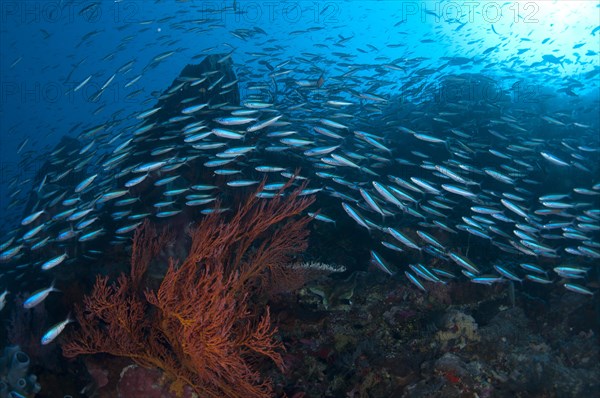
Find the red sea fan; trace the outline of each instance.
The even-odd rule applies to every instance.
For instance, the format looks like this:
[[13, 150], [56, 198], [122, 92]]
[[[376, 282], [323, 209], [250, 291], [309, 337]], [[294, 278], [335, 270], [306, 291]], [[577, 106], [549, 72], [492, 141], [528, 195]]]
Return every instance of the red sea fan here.
[[282, 345], [276, 338], [276, 328], [272, 327], [268, 307], [256, 305], [252, 298], [267, 289], [275, 273], [280, 278], [292, 256], [303, 251], [306, 245], [308, 217], [294, 218], [312, 203], [313, 198], [299, 196], [300, 188], [287, 197], [279, 196], [270, 200], [258, 199], [252, 194], [230, 219], [216, 212], [202, 220], [191, 232], [192, 243], [188, 256], [180, 265], [173, 259], [157, 291], [141, 292], [141, 285], [151, 260], [170, 239], [146, 223], [135, 233], [130, 275], [120, 275], [116, 282], [110, 283], [107, 277], [99, 276], [91, 295], [85, 298], [83, 307], [77, 309], [76, 314], [80, 327], [63, 346], [63, 353], [69, 357], [85, 354], [104, 353], [130, 358], [141, 366], [161, 369], [172, 381], [172, 391], [181, 392], [186, 384], [202, 397], [270, 397], [272, 390], [270, 381], [262, 377], [256, 367], [256, 360], [261, 357], [270, 358], [278, 367], [283, 368]]

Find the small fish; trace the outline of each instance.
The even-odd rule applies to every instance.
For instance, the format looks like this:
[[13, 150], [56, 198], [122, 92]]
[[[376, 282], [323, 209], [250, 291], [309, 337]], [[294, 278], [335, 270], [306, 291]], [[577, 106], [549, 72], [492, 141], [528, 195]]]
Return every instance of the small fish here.
[[212, 202], [216, 200], [216, 198], [207, 198], [203, 199], [195, 199], [187, 201], [186, 204], [188, 206], [197, 206], [207, 204]]
[[224, 125], [230, 126], [235, 125], [242, 125], [251, 123], [256, 121], [257, 119], [258, 118], [243, 117], [240, 116], [236, 117], [226, 117], [213, 119], [218, 123]]
[[209, 86], [207, 90], [210, 91], [216, 87], [225, 77], [225, 75], [223, 75], [217, 80]]
[[361, 188], [360, 187], [359, 191], [361, 195], [365, 200], [371, 209], [372, 209], [380, 214], [385, 218], [385, 214], [383, 210], [377, 203], [373, 197], [365, 190]]
[[336, 146], [317, 147], [304, 151], [304, 155], [309, 157], [316, 156], [320, 156], [331, 153], [332, 152], [339, 148], [339, 145], [334, 145]]
[[419, 230], [416, 231], [416, 232], [418, 236], [426, 242], [438, 248], [443, 251], [445, 251], [446, 250], [444, 246], [434, 238], [434, 237], [427, 233]]
[[0, 312], [5, 307], [6, 303], [6, 296], [10, 293], [8, 292], [10, 291], [6, 290], [1, 294], [0, 295]]
[[385, 247], [391, 250], [398, 252], [403, 252], [405, 251], [401, 248], [391, 243], [385, 241], [381, 241], [381, 244]]
[[230, 148], [216, 155], [218, 157], [234, 157], [245, 154], [256, 149], [256, 146], [247, 146], [245, 147], [238, 147]]
[[19, 57], [12, 62], [9, 68], [10, 69], [14, 68], [23, 58], [21, 55], [20, 57]]
[[154, 181], [154, 186], [161, 186], [166, 185], [178, 178], [180, 177], [177, 175], [173, 176], [172, 176], [161, 179], [155, 182]]
[[182, 189], [176, 189], [163, 192], [163, 195], [168, 197], [177, 196], [186, 192], [187, 192], [188, 188], [184, 188]]
[[270, 166], [256, 166], [255, 169], [257, 171], [266, 173], [279, 172], [283, 171], [286, 169], [282, 167]]
[[354, 105], [354, 103], [350, 102], [335, 100], [329, 100], [326, 102], [328, 105], [337, 106], [347, 106]]
[[594, 294], [592, 291], [582, 286], [575, 284], [570, 283], [566, 283], [565, 282], [564, 287], [568, 290], [581, 294], [593, 296]]
[[153, 115], [162, 109], [162, 107], [157, 107], [143, 112], [135, 117], [138, 119], [144, 119], [152, 115]]
[[45, 212], [44, 210], [40, 210], [40, 211], [34, 213], [26, 217], [21, 221], [21, 225], [25, 226], [26, 225], [30, 224], [36, 220], [40, 216]]
[[308, 145], [313, 144], [313, 141], [291, 138], [283, 138], [279, 140], [283, 144], [295, 147], [304, 146]]
[[404, 205], [387, 189], [384, 185], [379, 183], [373, 180], [372, 184], [373, 186], [380, 195], [388, 202], [395, 205], [400, 208], [404, 208]]
[[557, 274], [563, 278], [572, 279], [580, 279], [585, 277], [589, 269], [585, 269], [581, 268], [566, 266], [562, 266], [560, 267], [556, 267], [553, 269]]
[[476, 267], [470, 260], [463, 256], [459, 254], [454, 252], [450, 252], [449, 255], [450, 257], [455, 263], [464, 268], [468, 271], [474, 274], [479, 274], [479, 270]]
[[349, 216], [353, 219], [360, 225], [370, 230], [371, 228], [367, 223], [365, 219], [352, 207], [348, 204], [344, 202], [343, 201], [342, 206], [343, 208]]
[[543, 151], [539, 153], [547, 160], [551, 163], [562, 167], [569, 166], [569, 164], [552, 154], [547, 152]]
[[219, 137], [229, 139], [240, 139], [244, 138], [244, 134], [240, 134], [240, 133], [229, 130], [217, 128], [211, 130], [213, 134]]
[[1, 244], [0, 245], [0, 251], [4, 251], [6, 249], [14, 242], [15, 238], [13, 237], [7, 241]]
[[483, 171], [495, 179], [501, 182], [503, 182], [507, 184], [513, 185], [515, 184], [515, 180], [497, 171], [493, 170], [489, 168], [484, 168]]
[[269, 103], [258, 102], [254, 101], [246, 101], [242, 104], [247, 108], [254, 109], [263, 109], [268, 108], [273, 106], [273, 104]]
[[218, 167], [226, 165], [230, 163], [235, 160], [232, 158], [227, 158], [225, 159], [218, 159], [210, 160], [204, 163], [204, 166], [207, 167]]
[[384, 230], [387, 232], [393, 237], [401, 243], [410, 248], [421, 251], [421, 249], [417, 244], [405, 235], [399, 231], [391, 227], [389, 227]]
[[122, 196], [126, 195], [128, 192], [127, 190], [122, 190], [118, 191], [115, 191], [104, 194], [95, 202], [99, 204], [104, 203]]
[[92, 75], [89, 75], [86, 79], [81, 82], [73, 91], [73, 92], [77, 92], [80, 89], [87, 84], [92, 77]]
[[58, 292], [59, 290], [54, 287], [54, 281], [48, 288], [42, 289], [34, 293], [26, 299], [23, 303], [23, 308], [28, 309], [33, 308], [43, 302], [48, 296], [52, 292]]
[[133, 173], [146, 173], [159, 169], [167, 164], [167, 161], [155, 161], [157, 162], [152, 162], [143, 164], [137, 167], [132, 170]]
[[125, 234], [134, 230], [143, 222], [138, 222], [118, 229], [114, 232], [117, 234]]
[[36, 235], [43, 229], [46, 227], [46, 224], [42, 224], [44, 223], [41, 224], [25, 233], [22, 238], [24, 240], [29, 240], [33, 238]]
[[527, 271], [534, 272], [539, 274], [546, 275], [546, 271], [540, 267], [536, 265], [532, 264], [525, 263], [521, 263], [520, 266], [522, 268]]
[[92, 208], [91, 209], [81, 210], [83, 211], [76, 212], [72, 214], [65, 219], [68, 221], [77, 221], [86, 216], [95, 209]]
[[517, 205], [509, 200], [504, 198], [499, 201], [504, 205], [504, 206], [515, 213], [524, 218], [529, 218], [526, 212]]
[[422, 179], [414, 177], [410, 177], [411, 181], [422, 188], [429, 193], [433, 194], [434, 195], [440, 195], [441, 191], [432, 186], [432, 184]]
[[381, 143], [374, 138], [370, 136], [365, 136], [360, 138], [362, 138], [362, 139], [371, 145], [378, 149], [388, 152], [392, 153], [392, 150]]
[[236, 174], [241, 173], [241, 170], [233, 169], [218, 169], [213, 171], [213, 173], [217, 175], [232, 175]]
[[42, 270], [49, 270], [61, 264], [67, 257], [67, 253], [65, 253], [45, 262], [41, 267]]
[[192, 190], [201, 191], [205, 191], [217, 189], [218, 187], [214, 185], [193, 185], [190, 187]]
[[114, 79], [116, 77], [116, 73], [115, 73], [105, 82], [99, 91], [99, 93], [102, 93]]
[[461, 187], [449, 184], [442, 184], [441, 187], [445, 190], [452, 193], [465, 197], [472, 200], [476, 198], [477, 196], [473, 193], [466, 189]]
[[232, 181], [228, 181], [226, 184], [231, 187], [244, 187], [254, 185], [259, 183], [261, 181], [255, 180], [234, 180]]
[[522, 282], [522, 279], [520, 278], [515, 274], [506, 268], [506, 267], [498, 265], [493, 265], [494, 269], [503, 276], [507, 278], [508, 279], [519, 282]]
[[92, 218], [87, 220], [83, 220], [77, 224], [76, 225], [76, 229], [79, 230], [83, 229], [95, 222], [99, 220], [99, 217], [94, 217]]
[[409, 264], [409, 266], [417, 275], [426, 280], [437, 283], [442, 281], [424, 266], [421, 264]]
[[308, 215], [313, 218], [320, 221], [330, 223], [336, 224], [336, 221], [330, 217], [327, 216], [320, 213], [308, 212]]
[[165, 59], [169, 57], [175, 53], [175, 51], [166, 51], [154, 57], [152, 61], [154, 63], [156, 63]]
[[437, 138], [426, 134], [414, 133], [414, 137], [420, 140], [432, 143], [445, 143], [446, 141], [442, 139]]
[[578, 246], [579, 251], [585, 256], [592, 258], [600, 259], [600, 251], [598, 251], [586, 246]]
[[524, 277], [528, 280], [536, 283], [545, 284], [551, 284], [552, 282], [552, 281], [545, 278], [529, 274], [528, 274]]
[[158, 218], [165, 218], [173, 216], [178, 214], [181, 213], [182, 210], [174, 210], [170, 211], [164, 211], [156, 213], [155, 216]]
[[327, 129], [319, 126], [316, 126], [312, 129], [314, 129], [314, 131], [318, 133], [326, 136], [331, 138], [338, 139], [343, 139], [343, 137], [342, 136]]
[[318, 120], [321, 121], [319, 122], [329, 127], [340, 129], [348, 129], [348, 127], [344, 125], [337, 122], [322, 118], [322, 119]]
[[79, 151], [79, 155], [81, 155], [85, 153], [95, 145], [96, 141], [94, 140], [92, 140], [92, 141]]
[[426, 289], [418, 279], [408, 271], [404, 271], [406, 276], [409, 280], [412, 283], [421, 290], [425, 292], [426, 292]]
[[393, 272], [388, 268], [379, 254], [372, 250], [370, 251], [371, 255], [371, 259], [374, 264], [376, 264], [378, 268], [379, 268], [391, 276], [392, 276], [396, 273]]
[[281, 189], [285, 186], [285, 183], [272, 183], [268, 184], [265, 184], [263, 188], [264, 191], [277, 191]]
[[126, 83], [124, 87], [127, 88], [131, 86], [137, 82], [142, 76], [143, 75], [138, 75], [127, 83]]
[[23, 247], [23, 245], [19, 245], [12, 248], [6, 250], [0, 253], [0, 262], [5, 261], [7, 261], [18, 255]]
[[475, 277], [471, 278], [471, 282], [491, 286], [492, 284], [504, 281], [504, 279], [500, 277], [486, 276], [483, 276], [479, 277]]
[[50, 344], [53, 341], [60, 335], [68, 324], [74, 322], [69, 315], [64, 321], [60, 322], [53, 326], [42, 336], [41, 340], [41, 344], [44, 345]]
[[137, 185], [145, 180], [148, 176], [148, 174], [147, 174], [142, 175], [142, 176], [134, 178], [126, 182], [124, 185], [129, 188]]
[[207, 107], [208, 105], [208, 103], [203, 103], [205, 104], [199, 104], [187, 107], [182, 110], [182, 113], [185, 115], [190, 115], [203, 109]]
[[246, 131], [251, 133], [265, 128], [273, 124], [279, 120], [283, 115], [279, 115], [270, 119], [263, 121], [257, 123], [247, 128]]

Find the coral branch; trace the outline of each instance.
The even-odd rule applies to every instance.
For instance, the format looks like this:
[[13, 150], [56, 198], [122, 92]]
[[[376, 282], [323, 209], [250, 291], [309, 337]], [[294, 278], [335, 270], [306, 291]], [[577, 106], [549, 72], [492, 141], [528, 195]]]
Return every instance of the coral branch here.
[[145, 274], [149, 266], [151, 261], [162, 249], [165, 245], [173, 239], [172, 235], [168, 230], [164, 231], [159, 235], [155, 228], [151, 226], [148, 220], [145, 220], [141, 227], [135, 231], [132, 248], [130, 275], [134, 288], [140, 288], [141, 280]]
[[129, 275], [121, 275], [115, 283], [109, 284], [108, 277], [98, 276], [92, 295], [85, 298], [83, 308], [78, 308], [76, 314], [80, 327], [62, 347], [67, 357], [101, 352], [130, 358], [141, 366], [159, 368], [173, 381], [171, 388], [180, 392], [188, 384], [201, 396], [216, 397], [269, 397], [272, 385], [255, 368], [257, 358], [270, 358], [281, 370], [284, 364], [280, 353], [284, 346], [275, 338], [277, 330], [272, 326], [268, 307], [253, 306], [252, 297], [268, 288], [273, 276], [293, 271], [285, 266], [292, 257], [305, 249], [309, 217], [293, 218], [313, 202], [311, 197], [299, 197], [299, 188], [287, 197], [281, 195], [269, 201], [250, 196], [229, 221], [217, 212], [203, 219], [191, 232], [192, 243], [188, 256], [181, 264], [171, 258], [163, 280], [157, 290], [141, 292], [140, 287], [151, 261], [168, 240], [166, 234], [160, 234], [146, 222], [135, 234]]

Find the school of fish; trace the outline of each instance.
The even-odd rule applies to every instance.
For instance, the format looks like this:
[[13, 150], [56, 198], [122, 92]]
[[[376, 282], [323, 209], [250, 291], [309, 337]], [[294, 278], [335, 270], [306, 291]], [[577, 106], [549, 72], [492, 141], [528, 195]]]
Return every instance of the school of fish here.
[[[290, 178], [309, 183], [301, 194], [318, 196], [310, 216], [335, 228], [339, 222], [366, 230], [375, 244], [368, 248], [372, 264], [401, 283], [410, 283], [425, 292], [429, 285], [464, 277], [477, 284], [518, 283], [559, 284], [569, 291], [585, 296], [595, 296], [600, 258], [600, 144], [598, 120], [584, 122], [555, 103], [544, 112], [533, 106], [512, 106], [506, 99], [460, 96], [433, 102], [436, 87], [492, 83], [490, 77], [468, 71], [469, 59], [445, 58], [440, 69], [449, 68], [446, 78], [431, 82], [429, 61], [421, 58], [383, 59], [374, 64], [352, 63], [353, 54], [333, 51], [330, 56], [304, 52], [291, 58], [279, 44], [271, 44], [263, 28], [231, 30], [231, 35], [240, 40], [262, 40], [263, 50], [252, 53], [255, 63], [236, 64], [236, 50], [211, 56], [214, 68], [195, 75], [180, 75], [165, 92], [141, 103], [145, 108], [132, 114], [124, 109], [99, 126], [75, 126], [77, 146], [62, 145], [44, 155], [50, 167], [27, 193], [23, 188], [28, 182], [13, 179], [10, 210], [17, 215], [24, 194], [37, 198], [0, 242], [0, 262], [5, 276], [30, 293], [22, 305], [31, 309], [58, 292], [55, 280], [65, 283], [75, 266], [90, 270], [111, 245], [129, 245], [135, 229], [146, 219], [163, 224], [182, 216], [194, 221], [214, 211], [229, 211], [228, 206], [214, 207], [237, 193], [252, 193], [264, 181], [258, 196], [267, 200], [275, 196]], [[178, 52], [173, 48], [155, 55], [139, 75], [129, 74], [136, 62], [135, 58], [112, 72], [93, 96], [97, 101], [116, 78], [124, 78], [128, 89], [147, 77], [155, 66]], [[484, 247], [495, 260], [480, 264], [469, 257], [469, 246]], [[47, 331], [41, 344], [51, 343], [72, 320], [70, 316]], [[331, 47], [346, 47], [353, 37], [333, 37]], [[87, 73], [72, 91], [82, 90], [96, 75]], [[542, 59], [544, 68], [560, 68], [560, 60]], [[392, 84], [402, 85], [403, 97], [386, 91]], [[591, 81], [598, 73], [598, 66], [585, 77]], [[0, 308], [4, 306], [8, 289], [0, 295]], [[400, 84], [389, 77], [401, 72]], [[412, 98], [430, 99], [407, 104]], [[98, 33], [90, 32], [84, 43]]]

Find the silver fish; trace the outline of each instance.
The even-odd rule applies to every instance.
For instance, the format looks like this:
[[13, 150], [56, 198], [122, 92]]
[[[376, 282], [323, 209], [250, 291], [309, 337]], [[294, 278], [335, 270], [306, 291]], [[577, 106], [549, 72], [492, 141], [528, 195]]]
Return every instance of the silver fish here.
[[63, 331], [68, 324], [75, 321], [69, 316], [63, 321], [58, 323], [50, 328], [42, 337], [40, 341], [42, 345], [47, 345], [54, 341]]

